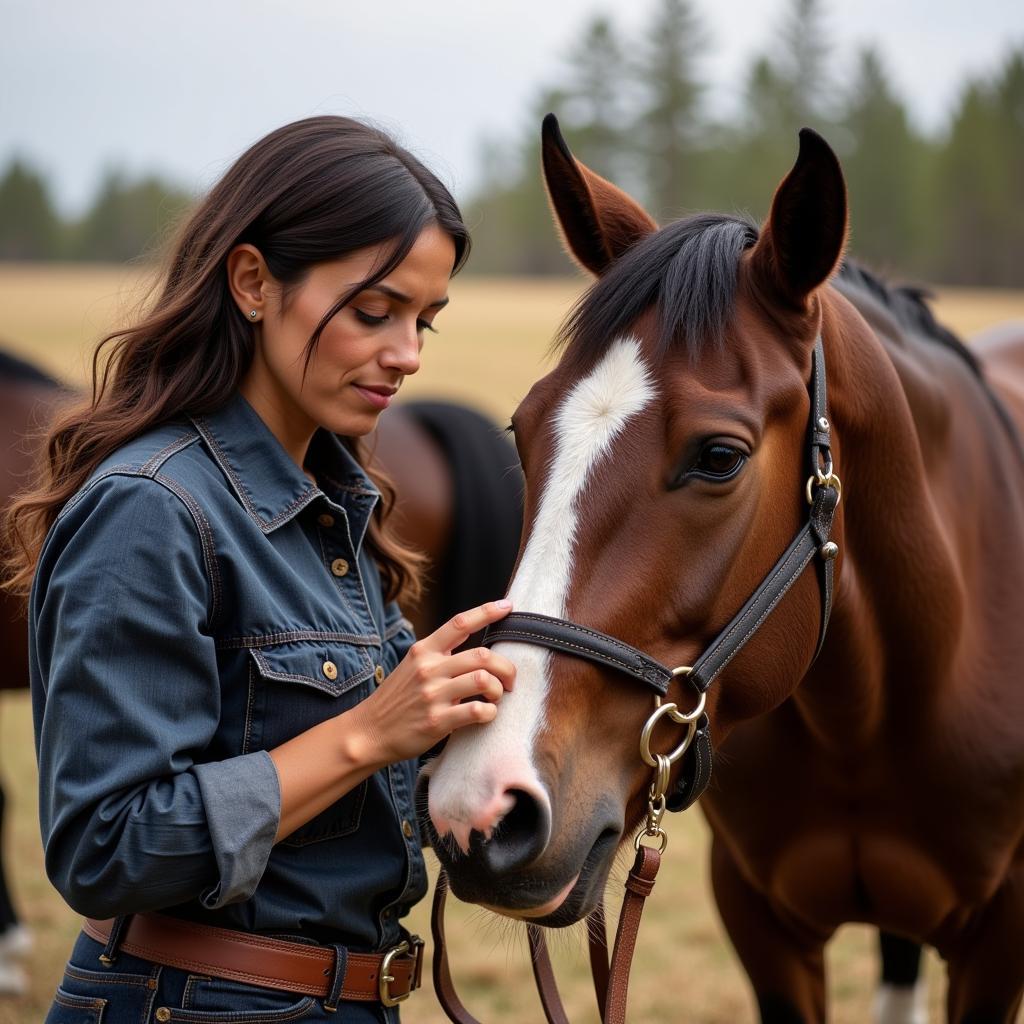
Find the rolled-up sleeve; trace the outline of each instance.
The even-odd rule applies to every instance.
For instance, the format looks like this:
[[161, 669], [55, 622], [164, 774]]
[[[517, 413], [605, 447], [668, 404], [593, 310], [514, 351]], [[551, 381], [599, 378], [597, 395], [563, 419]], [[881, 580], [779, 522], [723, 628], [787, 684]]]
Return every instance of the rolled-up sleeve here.
[[216, 646], [209, 628], [213, 603], [211, 547], [182, 495], [152, 478], [114, 474], [93, 483], [57, 521], [44, 544], [30, 602], [30, 652], [36, 737], [40, 774], [40, 814], [47, 873], [72, 908], [95, 918], [158, 909], [199, 897], [210, 908], [250, 897], [264, 872], [279, 822], [280, 796], [275, 767], [265, 750], [216, 761], [206, 756], [220, 721], [221, 695]]

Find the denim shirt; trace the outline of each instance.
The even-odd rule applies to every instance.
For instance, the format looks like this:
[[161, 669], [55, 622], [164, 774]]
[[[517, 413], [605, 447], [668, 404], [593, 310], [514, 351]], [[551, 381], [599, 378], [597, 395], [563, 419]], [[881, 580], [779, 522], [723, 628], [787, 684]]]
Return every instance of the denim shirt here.
[[48, 876], [73, 909], [93, 918], [153, 910], [224, 927], [304, 936], [372, 951], [400, 939], [398, 920], [427, 890], [414, 806], [415, 762], [401, 762], [379, 771], [276, 846], [281, 794], [269, 750], [360, 702], [398, 665], [414, 638], [394, 602], [385, 606], [378, 571], [362, 542], [379, 494], [340, 440], [324, 431], [315, 434], [306, 460], [320, 487], [307, 478], [240, 394], [215, 415], [159, 426], [113, 453], [64, 507], [44, 543], [29, 602], [31, 678], [40, 781], [40, 813]]

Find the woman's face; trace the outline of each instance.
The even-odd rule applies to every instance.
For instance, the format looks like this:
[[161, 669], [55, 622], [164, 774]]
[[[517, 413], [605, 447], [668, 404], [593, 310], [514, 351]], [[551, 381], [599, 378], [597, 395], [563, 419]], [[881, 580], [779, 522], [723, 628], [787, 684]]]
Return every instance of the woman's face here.
[[424, 334], [447, 301], [447, 288], [455, 258], [455, 242], [436, 223], [424, 228], [404, 260], [383, 279], [358, 294], [327, 323], [306, 369], [307, 343], [325, 314], [351, 287], [370, 276], [387, 256], [388, 246], [375, 246], [339, 259], [314, 266], [302, 283], [290, 289], [282, 302], [282, 291], [272, 283], [264, 288], [263, 312], [253, 364], [241, 385], [241, 391], [288, 448], [303, 444], [319, 426], [345, 436], [361, 436], [373, 431], [380, 413], [387, 407], [406, 376], [418, 371]]

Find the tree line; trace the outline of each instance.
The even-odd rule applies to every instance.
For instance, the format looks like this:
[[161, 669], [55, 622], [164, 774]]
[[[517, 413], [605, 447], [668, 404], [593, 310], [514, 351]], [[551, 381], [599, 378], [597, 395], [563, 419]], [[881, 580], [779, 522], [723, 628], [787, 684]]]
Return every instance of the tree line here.
[[115, 170], [109, 171], [104, 177], [89, 208], [79, 217], [62, 217], [56, 209], [44, 177], [26, 162], [15, 157], [0, 177], [0, 260], [53, 260], [123, 262], [155, 254], [162, 239], [192, 202], [192, 195], [154, 174], [132, 179]]
[[[791, 0], [764, 53], [754, 54], [744, 77], [738, 111], [728, 119], [709, 113], [709, 85], [700, 72], [709, 39], [691, 0], [658, 0], [640, 37], [632, 40], [604, 14], [585, 23], [559, 77], [540, 91], [522, 139], [488, 144], [483, 184], [469, 208], [475, 243], [471, 269], [491, 273], [564, 273], [567, 263], [551, 227], [539, 169], [539, 120], [553, 110], [575, 155], [643, 201], [660, 222], [703, 209], [746, 213], [758, 221], [766, 214], [774, 187], [795, 160], [798, 128], [808, 124], [825, 136], [840, 157], [848, 183], [851, 215], [850, 252], [887, 274], [960, 284], [1024, 286], [1024, 40], [1008, 52], [999, 69], [963, 83], [943, 129], [930, 136], [916, 127], [877, 47], [868, 45], [855, 54], [838, 55], [827, 32], [827, 13], [821, 0]], [[852, 56], [855, 70], [848, 83], [837, 81], [835, 69]]]
[[[961, 284], [1024, 286], [1024, 39], [1008, 52], [1000, 67], [963, 83], [943, 128], [929, 136], [915, 125], [877, 47], [868, 45], [855, 54], [838, 54], [829, 37], [824, 0], [790, 0], [765, 52], [753, 55], [744, 76], [737, 112], [727, 117], [710, 112], [709, 85], [701, 70], [710, 41], [692, 0], [655, 0], [649, 22], [634, 40], [605, 15], [592, 16], [583, 26], [559, 73], [539, 91], [521, 138], [488, 141], [483, 147], [481, 184], [465, 206], [475, 240], [470, 272], [512, 274], [564, 274], [569, 268], [551, 223], [540, 174], [539, 127], [542, 114], [554, 110], [575, 153], [590, 166], [641, 199], [661, 222], [704, 208], [764, 217], [774, 186], [794, 161], [799, 127], [811, 125], [831, 142], [843, 164], [850, 192], [852, 252], [885, 274]], [[56, 211], [44, 177], [22, 160], [14, 159], [0, 176], [0, 260], [127, 260], [153, 253], [192, 197], [155, 175], [132, 180], [111, 170], [82, 217], [64, 218]], [[837, 81], [835, 69], [853, 58], [855, 71], [847, 82]]]

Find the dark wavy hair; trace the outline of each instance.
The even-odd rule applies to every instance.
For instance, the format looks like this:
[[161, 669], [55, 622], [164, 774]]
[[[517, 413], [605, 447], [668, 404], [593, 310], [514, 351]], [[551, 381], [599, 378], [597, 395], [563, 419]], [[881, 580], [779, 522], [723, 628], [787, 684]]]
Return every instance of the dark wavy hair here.
[[[252, 243], [286, 293], [302, 282], [312, 267], [373, 245], [386, 245], [386, 257], [368, 278], [358, 283], [326, 312], [308, 341], [307, 364], [327, 324], [357, 293], [388, 275], [401, 263], [424, 228], [437, 223], [455, 242], [454, 274], [465, 262], [471, 242], [453, 196], [421, 162], [380, 129], [346, 117], [320, 116], [288, 124], [267, 135], [244, 152], [184, 222], [169, 251], [165, 269], [153, 292], [158, 296], [139, 323], [103, 337], [93, 354], [91, 398], [60, 415], [50, 428], [36, 482], [11, 505], [5, 524], [10, 555], [6, 588], [19, 593], [27, 592], [45, 536], [63, 506], [108, 455], [131, 439], [170, 419], [213, 412], [236, 391], [254, 356], [255, 329], [232, 300], [226, 269], [227, 254], [239, 243]], [[389, 482], [372, 467], [358, 438], [345, 441], [383, 492], [366, 539], [381, 570], [387, 599], [419, 596], [422, 558], [383, 529], [395, 497]]]

